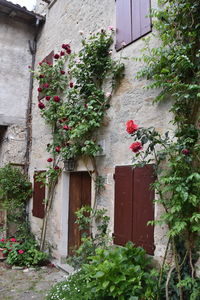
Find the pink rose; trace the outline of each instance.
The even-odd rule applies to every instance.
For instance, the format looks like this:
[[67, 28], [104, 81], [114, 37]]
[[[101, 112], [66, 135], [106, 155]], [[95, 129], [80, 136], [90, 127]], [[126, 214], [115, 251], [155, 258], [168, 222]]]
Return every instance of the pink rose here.
[[15, 242], [18, 241], [14, 238], [11, 238], [10, 240], [11, 242]]
[[46, 88], [50, 87], [49, 86], [49, 84], [48, 83], [44, 83], [43, 87]]
[[40, 109], [44, 109], [45, 107], [45, 106], [41, 101], [40, 103], [39, 101], [38, 106]]
[[71, 128], [67, 125], [64, 125], [63, 128], [65, 130], [69, 130]]
[[191, 154], [190, 153], [190, 150], [187, 149], [183, 149], [182, 152], [182, 154], [187, 155]]
[[25, 251], [21, 249], [19, 250], [18, 251], [19, 254], [23, 254], [24, 252]]
[[61, 149], [61, 147], [60, 146], [56, 146], [55, 149], [56, 152], [59, 153]]
[[53, 98], [55, 102], [60, 102], [60, 97], [58, 96], [54, 96], [54, 98]]
[[43, 89], [40, 87], [38, 88], [38, 92], [42, 92]]
[[133, 120], [129, 120], [128, 122], [127, 120], [126, 127], [126, 131], [130, 134], [132, 134], [138, 130], [138, 125], [134, 123], [134, 121]]
[[5, 242], [5, 239], [3, 237], [1, 240], [0, 238], [0, 242]]
[[55, 170], [59, 170], [61, 168], [59, 166], [55, 166], [54, 169]]
[[142, 148], [142, 146], [141, 142], [134, 142], [130, 147], [131, 150], [135, 153], [139, 152]]

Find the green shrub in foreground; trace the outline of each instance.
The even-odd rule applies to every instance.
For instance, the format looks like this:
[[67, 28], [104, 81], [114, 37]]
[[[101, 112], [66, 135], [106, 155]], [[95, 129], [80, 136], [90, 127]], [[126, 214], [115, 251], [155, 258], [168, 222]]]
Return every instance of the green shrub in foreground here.
[[111, 299], [126, 300], [155, 299], [156, 291], [155, 277], [157, 273], [150, 267], [150, 260], [143, 249], [134, 247], [132, 243], [127, 243], [126, 247], [113, 247], [107, 250], [103, 249], [97, 249], [95, 256], [91, 257], [89, 264], [84, 264], [81, 270], [75, 274], [70, 276], [68, 280], [53, 287], [47, 299], [52, 300], [56, 299], [59, 300], [76, 300], [80, 299], [85, 300], [106, 300]]

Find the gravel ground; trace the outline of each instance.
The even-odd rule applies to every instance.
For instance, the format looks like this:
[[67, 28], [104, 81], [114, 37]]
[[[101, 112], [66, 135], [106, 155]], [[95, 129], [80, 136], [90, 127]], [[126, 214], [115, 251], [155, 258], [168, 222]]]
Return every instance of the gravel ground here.
[[34, 299], [41, 300], [46, 298], [46, 295], [50, 289], [55, 283], [66, 279], [67, 274], [64, 272], [54, 267], [42, 267], [38, 269], [33, 269], [33, 268], [21, 270], [16, 270], [10, 269], [2, 262], [0, 262], [0, 300], [29, 300]]

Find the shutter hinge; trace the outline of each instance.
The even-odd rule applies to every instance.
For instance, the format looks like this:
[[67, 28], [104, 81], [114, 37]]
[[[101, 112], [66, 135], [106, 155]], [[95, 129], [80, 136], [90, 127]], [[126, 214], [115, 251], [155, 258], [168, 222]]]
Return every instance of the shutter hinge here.
[[113, 179], [115, 180], [115, 172], [113, 175]]

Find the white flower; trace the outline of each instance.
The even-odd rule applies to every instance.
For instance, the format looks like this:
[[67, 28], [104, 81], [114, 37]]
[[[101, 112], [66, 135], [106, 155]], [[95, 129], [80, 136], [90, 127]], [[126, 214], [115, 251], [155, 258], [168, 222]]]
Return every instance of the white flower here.
[[112, 31], [115, 31], [114, 26], [110, 26], [112, 25], [108, 26], [108, 29]]
[[108, 55], [112, 55], [112, 51], [113, 52], [111, 49], [108, 53], [110, 54]]
[[109, 92], [108, 92], [105, 94], [106, 98], [110, 98], [111, 97], [111, 93]]

